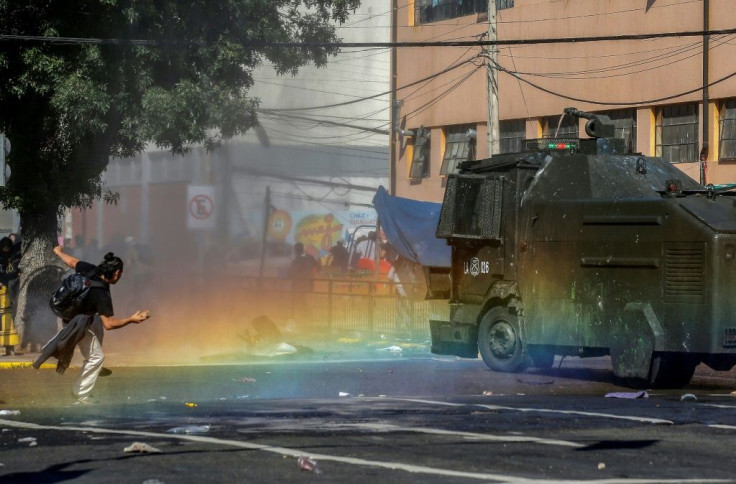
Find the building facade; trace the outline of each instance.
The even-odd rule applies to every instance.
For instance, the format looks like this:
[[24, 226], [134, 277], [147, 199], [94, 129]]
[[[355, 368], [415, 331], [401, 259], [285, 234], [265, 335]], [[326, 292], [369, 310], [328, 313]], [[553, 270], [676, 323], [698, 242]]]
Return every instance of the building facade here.
[[[428, 201], [442, 201], [446, 176], [456, 170], [457, 161], [486, 158], [490, 150], [488, 137], [489, 103], [488, 72], [489, 58], [498, 75], [499, 152], [519, 151], [524, 140], [547, 137], [579, 137], [584, 125], [561, 114], [566, 107], [607, 115], [615, 122], [617, 135], [626, 139], [633, 152], [665, 157], [693, 179], [715, 184], [736, 182], [736, 67], [732, 61], [736, 54], [736, 19], [732, 14], [733, 2], [726, 0], [496, 0], [496, 33], [499, 44], [495, 55], [488, 54], [489, 47], [468, 45], [400, 48], [395, 49], [396, 94], [394, 116], [395, 145], [392, 187], [396, 195]], [[473, 41], [489, 39], [487, 0], [398, 0], [394, 38], [399, 42]], [[703, 31], [714, 32], [705, 38]]]

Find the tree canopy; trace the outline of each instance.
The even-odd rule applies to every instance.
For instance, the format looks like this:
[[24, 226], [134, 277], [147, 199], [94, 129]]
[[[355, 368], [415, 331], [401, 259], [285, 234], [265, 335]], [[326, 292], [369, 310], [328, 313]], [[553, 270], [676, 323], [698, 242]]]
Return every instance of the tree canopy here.
[[[0, 129], [13, 143], [8, 161], [12, 172], [8, 185], [0, 191], [0, 202], [20, 212], [24, 235], [36, 236], [37, 232], [55, 231], [55, 227], [39, 227], [64, 207], [86, 207], [104, 193], [100, 178], [110, 157], [133, 156], [151, 142], [179, 154], [195, 143], [211, 147], [256, 125], [258, 100], [248, 96], [253, 70], [268, 59], [281, 74], [295, 73], [299, 67], [311, 62], [321, 66], [338, 48], [313, 45], [338, 42], [335, 32], [335, 22], [344, 22], [360, 0], [154, 0], [0, 0], [0, 119]], [[290, 43], [292, 47], [272, 46], [276, 43]]]

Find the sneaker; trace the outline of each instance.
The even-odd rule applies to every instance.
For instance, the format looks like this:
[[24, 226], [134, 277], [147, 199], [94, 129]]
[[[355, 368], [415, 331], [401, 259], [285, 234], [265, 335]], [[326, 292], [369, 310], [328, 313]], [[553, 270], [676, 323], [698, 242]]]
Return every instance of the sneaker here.
[[90, 396], [84, 396], [86, 397], [82, 397], [78, 398], [74, 405], [76, 405], [80, 404], [85, 405], [94, 405], [99, 404], [98, 400]]
[[100, 371], [99, 373], [99, 377], [106, 377], [112, 374], [112, 372], [110, 369], [106, 368], [103, 367]]

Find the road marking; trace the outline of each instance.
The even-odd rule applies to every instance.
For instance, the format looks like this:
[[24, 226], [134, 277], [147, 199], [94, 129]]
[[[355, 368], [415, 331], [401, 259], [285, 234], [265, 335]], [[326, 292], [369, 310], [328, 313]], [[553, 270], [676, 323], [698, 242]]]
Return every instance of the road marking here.
[[715, 428], [732, 430], [736, 430], [736, 426], [723, 424], [706, 424], [708, 427]]
[[705, 406], [727, 409], [732, 409], [736, 408], [736, 405], [713, 404], [712, 404], [705, 403], [700, 405]]
[[363, 423], [361, 424], [347, 424], [343, 427], [351, 427], [364, 428], [370, 430], [382, 432], [412, 432], [438, 435], [462, 437], [473, 440], [484, 440], [498, 442], [511, 442], [534, 443], [564, 446], [579, 448], [586, 446], [574, 442], [525, 436], [494, 435], [488, 434], [468, 432], [452, 431], [432, 428], [412, 427], [406, 427], [388, 424], [377, 424]]
[[495, 405], [481, 404], [462, 404], [447, 402], [418, 399], [392, 398], [390, 399], [410, 402], [423, 403], [434, 405], [443, 405], [460, 407], [471, 406], [485, 408], [492, 410], [502, 410], [526, 412], [554, 413], [595, 417], [614, 419], [628, 420], [646, 423], [659, 424], [674, 424], [674, 421], [654, 418], [611, 414], [592, 412], [538, 408], [511, 407]]
[[121, 430], [92, 427], [68, 426], [51, 426], [19, 421], [0, 419], [0, 426], [5, 426], [33, 430], [49, 430], [87, 432], [97, 434], [110, 434], [181, 440], [210, 444], [222, 445], [274, 453], [285, 456], [298, 457], [306, 455], [316, 460], [328, 461], [363, 466], [405, 471], [412, 473], [451, 477], [459, 477], [483, 480], [491, 480], [507, 484], [656, 484], [684, 484], [736, 482], [732, 480], [716, 479], [651, 479], [621, 478], [576, 480], [566, 479], [560, 480], [524, 478], [499, 474], [466, 472], [393, 462], [376, 461], [349, 457], [310, 453], [300, 449], [293, 449], [204, 436], [175, 434], [128, 430]]

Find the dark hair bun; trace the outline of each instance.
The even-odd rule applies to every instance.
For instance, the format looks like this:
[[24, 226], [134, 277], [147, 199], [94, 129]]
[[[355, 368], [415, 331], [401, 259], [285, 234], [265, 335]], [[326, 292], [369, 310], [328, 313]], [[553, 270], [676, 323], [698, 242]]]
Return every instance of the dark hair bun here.
[[109, 252], [105, 254], [104, 259], [106, 261], [111, 261], [116, 258], [113, 252]]

